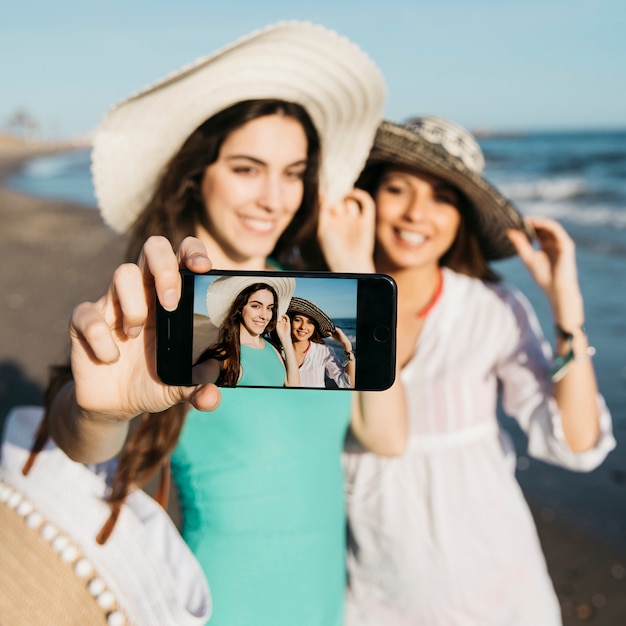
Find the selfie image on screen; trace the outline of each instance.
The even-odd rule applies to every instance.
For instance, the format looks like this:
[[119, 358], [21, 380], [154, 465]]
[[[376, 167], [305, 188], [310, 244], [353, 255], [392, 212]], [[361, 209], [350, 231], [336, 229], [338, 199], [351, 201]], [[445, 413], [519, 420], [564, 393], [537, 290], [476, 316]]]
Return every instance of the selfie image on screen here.
[[197, 275], [194, 280], [192, 377], [194, 384], [216, 381], [220, 386], [279, 387], [296, 386], [310, 388], [350, 389], [355, 387], [356, 355], [356, 321], [358, 280], [349, 278], [339, 279], [316, 277], [216, 275]]

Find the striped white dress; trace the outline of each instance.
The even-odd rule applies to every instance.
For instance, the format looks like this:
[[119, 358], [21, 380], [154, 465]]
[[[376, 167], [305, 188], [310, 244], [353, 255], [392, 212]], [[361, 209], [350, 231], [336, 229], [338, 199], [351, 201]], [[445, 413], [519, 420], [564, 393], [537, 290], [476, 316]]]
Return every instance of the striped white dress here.
[[516, 418], [529, 438], [529, 454], [576, 471], [595, 469], [615, 445], [609, 412], [600, 396], [602, 434], [593, 450], [578, 455], [571, 452], [564, 441], [559, 414], [551, 397], [550, 367], [552, 351], [542, 335], [535, 315], [524, 296], [502, 285], [489, 285], [445, 269], [442, 297], [425, 322], [415, 355], [402, 372], [411, 417], [409, 446], [404, 457], [392, 459], [356, 452], [345, 454], [350, 532], [348, 555], [349, 582], [346, 624], [350, 626], [426, 625], [431, 626], [551, 626], [561, 624], [560, 608], [542, 554], [533, 519], [515, 478], [500, 435], [495, 414], [499, 389], [506, 412]]

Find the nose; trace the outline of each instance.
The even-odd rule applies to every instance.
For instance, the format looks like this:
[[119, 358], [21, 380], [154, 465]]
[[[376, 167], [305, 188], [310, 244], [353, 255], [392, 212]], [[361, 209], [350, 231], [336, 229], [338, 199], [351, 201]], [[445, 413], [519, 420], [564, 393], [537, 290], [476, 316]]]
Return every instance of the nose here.
[[422, 220], [426, 217], [432, 206], [433, 202], [432, 188], [426, 183], [422, 184], [416, 184], [413, 188], [411, 196], [407, 204], [406, 211], [406, 218], [413, 222], [418, 222]]
[[269, 211], [280, 211], [282, 200], [282, 193], [281, 182], [279, 177], [269, 174], [267, 174], [264, 179], [262, 185], [262, 189], [260, 190], [259, 201], [260, 206]]

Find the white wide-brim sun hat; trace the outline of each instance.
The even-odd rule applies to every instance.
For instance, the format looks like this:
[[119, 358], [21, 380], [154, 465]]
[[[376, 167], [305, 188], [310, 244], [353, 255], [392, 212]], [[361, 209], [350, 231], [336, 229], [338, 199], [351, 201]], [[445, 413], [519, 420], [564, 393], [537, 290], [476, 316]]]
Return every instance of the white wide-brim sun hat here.
[[153, 195], [158, 179], [165, 167], [193, 131], [215, 114], [241, 101], [257, 99], [277, 99], [298, 103], [306, 109], [317, 130], [321, 143], [320, 190], [329, 203], [337, 202], [350, 190], [365, 162], [382, 115], [386, 92], [384, 80], [379, 69], [366, 53], [350, 40], [322, 26], [303, 22], [281, 22], [249, 34], [209, 56], [202, 58], [135, 94], [113, 107], [103, 118], [93, 137], [92, 174], [96, 198], [104, 221], [119, 232], [126, 232]]
[[278, 297], [278, 318], [285, 314], [295, 289], [295, 277], [249, 275], [243, 276], [234, 276], [222, 276], [213, 281], [208, 287], [206, 296], [207, 308], [211, 323], [216, 327], [220, 327], [224, 321], [236, 297], [247, 287], [256, 283], [268, 284], [275, 290]]

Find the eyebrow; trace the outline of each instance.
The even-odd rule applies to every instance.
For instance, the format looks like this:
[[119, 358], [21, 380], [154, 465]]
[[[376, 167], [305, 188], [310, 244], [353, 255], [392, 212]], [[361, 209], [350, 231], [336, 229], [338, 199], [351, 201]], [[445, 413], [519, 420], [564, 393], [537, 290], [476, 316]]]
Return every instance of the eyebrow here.
[[[257, 304], [264, 305], [262, 304], [264, 303], [259, 300], [254, 300], [252, 299], [248, 301], [248, 304]], [[274, 306], [275, 306], [273, 301], [272, 303], [267, 306], [273, 307]]]
[[[252, 162], [258, 165], [262, 166], [266, 166], [268, 164], [262, 160], [249, 155], [241, 154], [234, 154], [234, 155], [225, 156], [225, 160], [229, 161], [231, 160], [244, 159]], [[307, 158], [297, 161], [287, 165], [287, 168], [299, 166], [306, 166], [308, 162]]]
[[[433, 188], [439, 191], [445, 190], [450, 191], [458, 195], [460, 192], [454, 185], [444, 180], [440, 179], [435, 175], [424, 172], [424, 176], [434, 179], [437, 182], [431, 183]], [[381, 179], [381, 183], [387, 182], [391, 179], [395, 178], [399, 178], [407, 182], [410, 182], [411, 173], [398, 170], [393, 170], [384, 174]], [[415, 175], [421, 177], [422, 173], [416, 172]]]
[[436, 190], [441, 191], [447, 191], [451, 192], [456, 195], [459, 195], [460, 191], [456, 187], [450, 183], [446, 181], [440, 181], [433, 185]]

